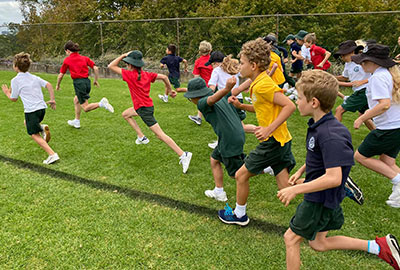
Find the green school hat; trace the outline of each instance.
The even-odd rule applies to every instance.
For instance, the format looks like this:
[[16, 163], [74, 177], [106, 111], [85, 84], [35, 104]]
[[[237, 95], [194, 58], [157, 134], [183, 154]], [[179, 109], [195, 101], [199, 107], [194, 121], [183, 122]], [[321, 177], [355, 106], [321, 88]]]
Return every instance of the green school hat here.
[[308, 33], [308, 32], [304, 30], [300, 30], [295, 36], [296, 39], [303, 40], [304, 38]]
[[195, 77], [197, 78], [191, 79], [188, 83], [187, 91], [184, 95], [184, 97], [188, 98], [192, 98], [203, 97], [213, 92], [210, 88], [208, 88], [204, 80], [200, 77]]
[[133, 50], [135, 51], [130, 52], [127, 57], [126, 57], [122, 59], [123, 61], [136, 67], [143, 67], [145, 64], [142, 59], [143, 58], [143, 54], [139, 51], [137, 50]]
[[295, 40], [295, 36], [292, 34], [287, 35], [286, 38], [281, 42], [284, 43], [285, 43], [289, 40]]

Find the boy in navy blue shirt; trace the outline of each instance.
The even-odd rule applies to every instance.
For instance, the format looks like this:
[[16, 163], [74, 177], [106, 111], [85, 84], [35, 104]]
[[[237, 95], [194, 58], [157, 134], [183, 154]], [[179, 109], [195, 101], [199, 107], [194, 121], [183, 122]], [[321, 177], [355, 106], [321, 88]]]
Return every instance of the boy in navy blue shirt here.
[[301, 47], [295, 40], [295, 36], [291, 34], [289, 34], [285, 39], [283, 42], [290, 46], [290, 51], [292, 58], [291, 62], [292, 64], [289, 76], [294, 77], [295, 75], [297, 79], [299, 79], [301, 75], [301, 73], [303, 69], [303, 63], [301, 55]]
[[[299, 194], [304, 194], [304, 200], [297, 208], [295, 215], [290, 222], [290, 226], [284, 236], [286, 248], [286, 259], [287, 269], [300, 269], [300, 244], [304, 238], [308, 240], [311, 247], [318, 251], [325, 251], [338, 249], [361, 250], [377, 255], [388, 263], [395, 269], [399, 269], [400, 261], [399, 246], [395, 237], [391, 234], [370, 241], [342, 236], [327, 237], [328, 231], [340, 229], [344, 222], [344, 217], [340, 204], [345, 196], [344, 185], [351, 168], [354, 163], [353, 158], [354, 152], [350, 132], [332, 115], [331, 110], [334, 106], [338, 91], [339, 85], [334, 76], [322, 70], [310, 70], [304, 72], [296, 85], [298, 96], [297, 104], [301, 116], [311, 116], [307, 133], [306, 142], [307, 153], [306, 162], [295, 174], [290, 177], [289, 182], [292, 186], [279, 190], [277, 196], [286, 206]], [[306, 172], [305, 180], [300, 177]]]
[[[167, 46], [166, 52], [167, 56], [163, 57], [160, 62], [160, 67], [163, 68], [167, 66], [169, 73], [168, 77], [170, 82], [174, 87], [177, 92], [185, 92], [188, 90], [185, 88], [181, 88], [180, 85], [180, 63], [183, 62], [185, 66], [183, 71], [187, 72], [188, 71], [188, 67], [187, 60], [175, 55], [176, 51], [176, 47], [173, 43]], [[168, 94], [166, 91], [165, 95], [158, 95], [160, 99], [164, 101], [164, 102], [168, 102]]]

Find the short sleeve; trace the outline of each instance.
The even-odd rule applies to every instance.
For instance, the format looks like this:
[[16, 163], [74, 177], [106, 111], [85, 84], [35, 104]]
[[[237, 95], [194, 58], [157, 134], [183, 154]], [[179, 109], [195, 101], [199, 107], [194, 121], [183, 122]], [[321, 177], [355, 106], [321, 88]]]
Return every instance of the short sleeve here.
[[161, 64], [167, 64], [167, 57], [163, 57], [160, 61]]
[[384, 77], [382, 76], [376, 76], [371, 78], [369, 82], [371, 91], [371, 96], [373, 100], [386, 99], [391, 99], [392, 95], [391, 93], [392, 91], [391, 82]]
[[314, 50], [316, 54], [321, 54], [322, 55], [326, 53], [326, 50], [324, 48], [317, 46], [316, 46]]
[[183, 60], [183, 58], [182, 57], [178, 57], [179, 62], [182, 62]]
[[354, 162], [353, 158], [354, 152], [350, 142], [343, 140], [333, 139], [335, 140], [326, 140], [322, 143], [320, 145], [321, 152], [323, 157], [324, 167], [327, 168], [331, 168], [345, 166], [353, 166]]
[[217, 69], [213, 69], [212, 73], [211, 74], [210, 81], [209, 79], [208, 85], [211, 86], [209, 85], [217, 86], [218, 78], [218, 74]]
[[45, 80], [37, 76], [35, 76], [35, 77], [39, 84], [42, 88], [46, 87], [46, 86], [48, 82]]
[[67, 71], [69, 67], [67, 63], [66, 64], [65, 59], [60, 69], [60, 73], [65, 74]]
[[158, 74], [156, 73], [147, 73], [149, 74], [149, 78], [151, 82], [151, 83], [155, 82], [155, 81], [157, 78]]
[[87, 65], [93, 69], [93, 68], [95, 65], [95, 63], [88, 57], [86, 57], [86, 59]]
[[125, 80], [127, 83], [128, 79], [128, 73], [129, 71], [125, 69], [121, 69], [122, 74], [122, 78], [124, 82]]
[[344, 77], [349, 78], [349, 75], [348, 68], [346, 68], [346, 65], [342, 73], [343, 78]]
[[14, 79], [12, 80], [11, 81], [11, 95], [10, 97], [14, 99], [17, 99], [19, 97], [20, 91], [19, 86], [18, 88], [18, 84]]
[[194, 68], [192, 73], [195, 75], [200, 75], [200, 71], [198, 67], [199, 66], [199, 62], [197, 59], [195, 62]]
[[256, 85], [257, 89], [256, 92], [260, 95], [257, 95], [257, 98], [261, 97], [265, 100], [271, 103], [273, 103], [274, 96], [275, 92], [282, 92], [282, 90], [271, 78], [270, 80], [263, 82], [259, 85]]

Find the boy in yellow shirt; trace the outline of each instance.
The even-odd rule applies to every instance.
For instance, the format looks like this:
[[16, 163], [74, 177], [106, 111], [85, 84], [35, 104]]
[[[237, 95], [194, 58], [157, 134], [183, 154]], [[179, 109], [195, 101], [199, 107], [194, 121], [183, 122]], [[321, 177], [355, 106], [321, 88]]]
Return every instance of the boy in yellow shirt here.
[[221, 210], [218, 212], [220, 220], [227, 224], [234, 224], [244, 226], [249, 223], [249, 219], [246, 214], [246, 206], [249, 190], [249, 181], [250, 177], [263, 173], [265, 168], [270, 166], [273, 170], [277, 181], [278, 189], [288, 187], [289, 173], [291, 169], [295, 166], [295, 161], [291, 151], [291, 136], [287, 128], [286, 121], [296, 108], [294, 104], [283, 94], [283, 90], [276, 85], [276, 84], [266, 72], [270, 63], [270, 46], [263, 39], [259, 38], [258, 39], [246, 42], [242, 47], [240, 54], [240, 70], [241, 76], [248, 78], [252, 81], [250, 88], [250, 95], [254, 105], [244, 104], [240, 103], [235, 96], [238, 93], [233, 93], [229, 100], [235, 107], [255, 113], [259, 124], [255, 129], [254, 133], [260, 143], [255, 150], [251, 151], [245, 160], [245, 164], [236, 172], [235, 177], [237, 185], [236, 198], [237, 199], [236, 206], [234, 211], [227, 207], [226, 210]]

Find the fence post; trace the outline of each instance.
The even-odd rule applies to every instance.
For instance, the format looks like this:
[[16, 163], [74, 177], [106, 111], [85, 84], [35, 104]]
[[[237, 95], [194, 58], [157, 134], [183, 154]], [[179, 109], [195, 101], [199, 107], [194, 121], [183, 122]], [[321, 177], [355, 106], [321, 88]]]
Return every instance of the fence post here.
[[103, 22], [100, 22], [99, 25], [100, 30], [100, 34], [101, 50], [101, 56], [104, 56], [104, 52], [103, 39], [103, 31], [102, 26]]
[[176, 20], [176, 21], [177, 41], [177, 55], [180, 55], [179, 50], [180, 52], [180, 40], [179, 33], [180, 35], [179, 30], [179, 19]]

